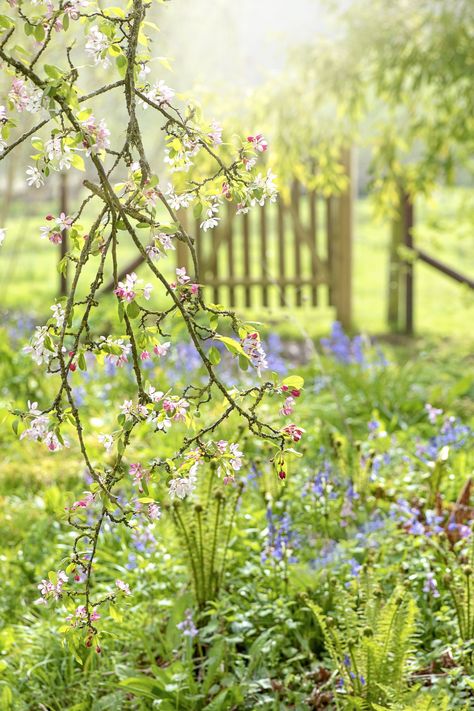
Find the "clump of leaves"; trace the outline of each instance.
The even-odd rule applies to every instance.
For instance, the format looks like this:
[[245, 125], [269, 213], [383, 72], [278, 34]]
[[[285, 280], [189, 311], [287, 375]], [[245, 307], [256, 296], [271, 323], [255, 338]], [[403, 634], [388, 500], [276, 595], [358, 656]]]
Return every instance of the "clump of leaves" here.
[[336, 597], [335, 608], [332, 615], [326, 615], [320, 607], [307, 598], [306, 603], [313, 613], [323, 633], [327, 651], [336, 669], [338, 697], [345, 700], [343, 708], [379, 711], [384, 708], [397, 708], [396, 704], [402, 703], [408, 692], [407, 676], [416, 632], [416, 606], [414, 601], [403, 589], [396, 589], [388, 600], [383, 600], [379, 590], [370, 581], [366, 571], [364, 583], [356, 593], [340, 588]]

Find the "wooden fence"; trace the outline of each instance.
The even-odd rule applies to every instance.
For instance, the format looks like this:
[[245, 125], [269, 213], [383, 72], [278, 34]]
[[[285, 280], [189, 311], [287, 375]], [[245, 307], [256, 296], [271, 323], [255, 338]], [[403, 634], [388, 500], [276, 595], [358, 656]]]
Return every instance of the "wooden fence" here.
[[414, 331], [414, 290], [415, 266], [417, 261], [421, 261], [450, 279], [466, 286], [474, 290], [474, 280], [454, 269], [445, 263], [429, 254], [415, 245], [413, 230], [415, 223], [415, 213], [413, 200], [407, 192], [402, 191], [400, 199], [400, 206], [397, 217], [392, 221], [392, 232], [389, 261], [388, 308], [387, 319], [389, 328], [393, 331], [413, 335]]
[[[194, 237], [200, 270], [200, 279], [207, 296], [215, 303], [241, 308], [296, 308], [326, 305], [334, 307], [337, 318], [345, 328], [351, 329], [352, 303], [352, 249], [354, 184], [352, 150], [345, 150], [341, 157], [348, 180], [347, 190], [338, 196], [324, 197], [314, 192], [309, 192], [296, 182], [292, 186], [291, 197], [287, 203], [280, 198], [276, 203], [252, 210], [247, 215], [235, 215], [235, 205], [227, 204], [219, 224], [215, 229], [204, 232], [188, 212], [181, 212], [180, 217], [188, 232]], [[189, 251], [184, 243], [178, 241], [176, 247], [176, 265], [187, 269], [192, 274]], [[118, 275], [119, 281], [142, 264], [143, 258], [139, 254], [135, 260], [123, 268]], [[61, 184], [61, 210], [67, 213], [67, 193], [64, 180]], [[61, 278], [61, 292], [66, 293], [66, 278]], [[111, 291], [115, 285], [111, 279], [103, 291]], [[60, 250], [62, 256], [66, 246], [65, 238]]]
[[[293, 184], [288, 205], [280, 199], [276, 205], [268, 205], [244, 215], [235, 215], [235, 206], [229, 205], [225, 216], [214, 230], [202, 231], [198, 221], [183, 216], [188, 232], [194, 237], [203, 285], [213, 302], [238, 307], [252, 308], [317, 306], [323, 302], [334, 307], [337, 319], [347, 328], [351, 327], [352, 231], [353, 190], [351, 152], [346, 150], [342, 159], [350, 182], [346, 192], [336, 197], [323, 198], [315, 193], [305, 191], [299, 183]], [[188, 250], [182, 242], [177, 244], [177, 265], [190, 268]], [[321, 290], [326, 291], [326, 297], [322, 298]]]

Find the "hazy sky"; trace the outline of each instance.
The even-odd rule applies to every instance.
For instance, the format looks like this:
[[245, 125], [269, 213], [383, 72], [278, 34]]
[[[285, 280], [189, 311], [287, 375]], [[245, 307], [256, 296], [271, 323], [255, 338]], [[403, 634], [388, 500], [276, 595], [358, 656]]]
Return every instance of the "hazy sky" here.
[[327, 31], [328, 25], [324, 0], [209, 0], [173, 0], [167, 6], [159, 5], [157, 21], [162, 30], [160, 37], [163, 44], [152, 52], [172, 57], [175, 71], [173, 85], [183, 90], [199, 83], [211, 89], [230, 84], [240, 88], [258, 83], [283, 66], [288, 47], [310, 39], [319, 33]]

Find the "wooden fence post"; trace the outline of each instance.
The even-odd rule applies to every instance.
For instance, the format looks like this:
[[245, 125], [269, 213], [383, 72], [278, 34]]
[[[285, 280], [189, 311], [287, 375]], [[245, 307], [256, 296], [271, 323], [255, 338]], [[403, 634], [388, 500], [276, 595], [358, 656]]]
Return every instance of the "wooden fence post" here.
[[355, 193], [355, 174], [353, 170], [352, 151], [348, 148], [342, 151], [342, 160], [348, 180], [348, 187], [340, 196], [338, 200], [339, 206], [338, 226], [334, 257], [336, 282], [335, 287], [335, 302], [337, 318], [346, 330], [350, 330], [352, 323], [352, 251], [353, 229], [353, 205]]
[[[404, 270], [405, 291], [404, 295], [405, 301], [404, 330], [407, 335], [413, 335], [414, 329], [414, 269], [413, 262], [407, 259], [404, 264]], [[413, 236], [414, 216], [413, 203], [410, 196], [404, 191], [402, 198], [403, 243], [406, 248], [413, 249]]]
[[400, 328], [399, 315], [401, 263], [399, 253], [399, 248], [402, 243], [403, 228], [401, 211], [401, 207], [399, 211], [392, 221], [391, 228], [391, 234], [389, 250], [388, 281], [388, 292], [387, 296], [388, 300], [387, 321], [390, 332], [398, 332]]
[[388, 325], [391, 331], [404, 333], [412, 336], [414, 329], [414, 269], [412, 261], [408, 258], [404, 260], [400, 253], [400, 248], [404, 247], [413, 250], [413, 236], [412, 232], [414, 223], [413, 206], [411, 198], [403, 188], [400, 193], [400, 201], [398, 213], [392, 222], [392, 230], [389, 254], [388, 315]]
[[[60, 172], [60, 213], [64, 213], [66, 217], [68, 214], [68, 187], [67, 172]], [[64, 296], [67, 295], [68, 287], [68, 264], [66, 260], [65, 266], [60, 274], [60, 283], [59, 288], [60, 296]], [[62, 240], [59, 246], [60, 248], [60, 261], [66, 256], [68, 249], [68, 235], [67, 228], [61, 231]]]

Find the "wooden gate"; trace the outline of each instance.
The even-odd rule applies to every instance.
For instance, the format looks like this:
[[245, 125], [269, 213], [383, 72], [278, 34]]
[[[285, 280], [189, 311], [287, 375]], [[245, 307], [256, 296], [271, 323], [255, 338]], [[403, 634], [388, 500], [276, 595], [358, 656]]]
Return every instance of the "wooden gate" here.
[[[235, 206], [229, 205], [226, 214], [216, 229], [205, 232], [200, 230], [199, 223], [185, 215], [187, 230], [195, 238], [201, 281], [213, 302], [240, 308], [318, 306], [321, 302], [335, 307], [337, 319], [348, 329], [351, 325], [352, 221], [352, 207], [351, 152], [346, 151], [343, 158], [349, 181], [348, 189], [340, 196], [326, 198], [304, 190], [299, 183], [293, 183], [290, 202], [286, 205], [280, 198], [279, 203], [254, 210], [246, 215], [235, 215]], [[177, 265], [190, 268], [188, 251], [185, 245], [177, 243]], [[321, 288], [326, 289], [327, 297], [322, 299]]]

